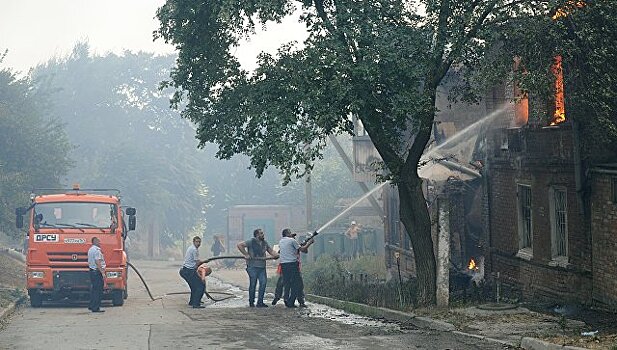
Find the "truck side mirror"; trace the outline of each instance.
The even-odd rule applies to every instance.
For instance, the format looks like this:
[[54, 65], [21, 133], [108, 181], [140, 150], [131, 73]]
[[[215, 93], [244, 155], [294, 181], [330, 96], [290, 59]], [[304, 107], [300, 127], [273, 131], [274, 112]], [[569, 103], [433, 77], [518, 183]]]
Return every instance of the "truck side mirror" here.
[[128, 219], [129, 223], [128, 227], [129, 229], [129, 231], [135, 230], [136, 226], [136, 219], [135, 215], [130, 215]]
[[127, 207], [125, 211], [128, 216], [128, 230], [130, 231], [135, 230], [136, 224], [136, 216], [135, 218], [136, 213], [136, 209], [132, 207]]
[[26, 208], [20, 207], [15, 209], [16, 219], [16, 228], [20, 229], [23, 228], [23, 215], [27, 212]]

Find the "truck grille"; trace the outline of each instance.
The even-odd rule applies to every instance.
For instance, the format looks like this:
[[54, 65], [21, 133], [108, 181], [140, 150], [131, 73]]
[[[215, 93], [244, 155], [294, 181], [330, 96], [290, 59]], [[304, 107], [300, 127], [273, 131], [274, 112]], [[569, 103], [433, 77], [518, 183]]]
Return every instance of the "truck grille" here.
[[54, 289], [64, 289], [68, 288], [71, 289], [89, 289], [90, 285], [90, 277], [88, 271], [55, 271], [54, 274]]
[[87, 268], [88, 264], [87, 253], [83, 252], [48, 252], [47, 255], [50, 263], [50, 267], [55, 268]]

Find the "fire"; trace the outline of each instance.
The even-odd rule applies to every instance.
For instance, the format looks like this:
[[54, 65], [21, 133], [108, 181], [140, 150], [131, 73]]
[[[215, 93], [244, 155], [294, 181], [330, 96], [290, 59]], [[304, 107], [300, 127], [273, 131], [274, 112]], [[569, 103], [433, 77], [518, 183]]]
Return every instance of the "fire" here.
[[468, 269], [471, 270], [477, 270], [478, 268], [476, 262], [473, 258], [471, 258], [468, 265]]
[[564, 91], [563, 70], [562, 61], [562, 57], [558, 55], [555, 57], [555, 61], [551, 68], [552, 72], [555, 77], [555, 82], [554, 86], [555, 90], [555, 108], [554, 112], [553, 117], [550, 124], [551, 126], [559, 124], [565, 121], [565, 110]]
[[564, 6], [556, 10], [555, 9], [555, 13], [552, 17], [553, 20], [557, 20], [557, 19], [566, 17], [567, 16], [574, 10], [578, 8], [582, 8], [586, 6], [586, 2], [581, 0], [568, 0]]

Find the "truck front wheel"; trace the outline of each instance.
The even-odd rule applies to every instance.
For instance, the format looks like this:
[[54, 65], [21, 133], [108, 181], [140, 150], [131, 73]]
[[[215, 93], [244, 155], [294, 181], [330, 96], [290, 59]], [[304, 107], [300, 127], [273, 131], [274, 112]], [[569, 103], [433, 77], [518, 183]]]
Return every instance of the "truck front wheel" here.
[[122, 306], [124, 302], [124, 290], [113, 290], [112, 293], [112, 305], [115, 306]]
[[42, 294], [39, 292], [35, 290], [29, 290], [30, 303], [32, 307], [36, 307], [37, 308], [42, 306], [43, 298]]

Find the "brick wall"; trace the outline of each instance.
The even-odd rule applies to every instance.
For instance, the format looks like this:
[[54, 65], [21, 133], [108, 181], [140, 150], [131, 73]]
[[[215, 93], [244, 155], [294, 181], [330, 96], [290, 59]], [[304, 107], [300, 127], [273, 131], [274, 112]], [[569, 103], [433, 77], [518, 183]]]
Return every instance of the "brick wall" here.
[[593, 172], [591, 182], [592, 187], [591, 198], [591, 216], [593, 260], [593, 274], [594, 278], [593, 289], [593, 299], [616, 308], [617, 306], [617, 204], [613, 202], [611, 181], [617, 177], [617, 171], [613, 174], [609, 174], [597, 172]]
[[[587, 302], [591, 301], [591, 251], [590, 236], [584, 225], [584, 217], [577, 198], [572, 151], [571, 129], [565, 126], [557, 128], [536, 128], [502, 129], [497, 131], [505, 134], [495, 135], [494, 140], [499, 140], [499, 144], [494, 144], [488, 164], [488, 197], [489, 211], [488, 215], [491, 247], [488, 267], [492, 273], [499, 272], [503, 281], [513, 285], [522, 291], [524, 297], [541, 297], [574, 301]], [[558, 267], [552, 260], [551, 237], [550, 202], [549, 197], [551, 186], [558, 186], [566, 189], [567, 201], [568, 265]], [[517, 184], [531, 185], [532, 227], [532, 256], [529, 260], [518, 256], [519, 249]], [[508, 140], [506, 148], [504, 140]]]

